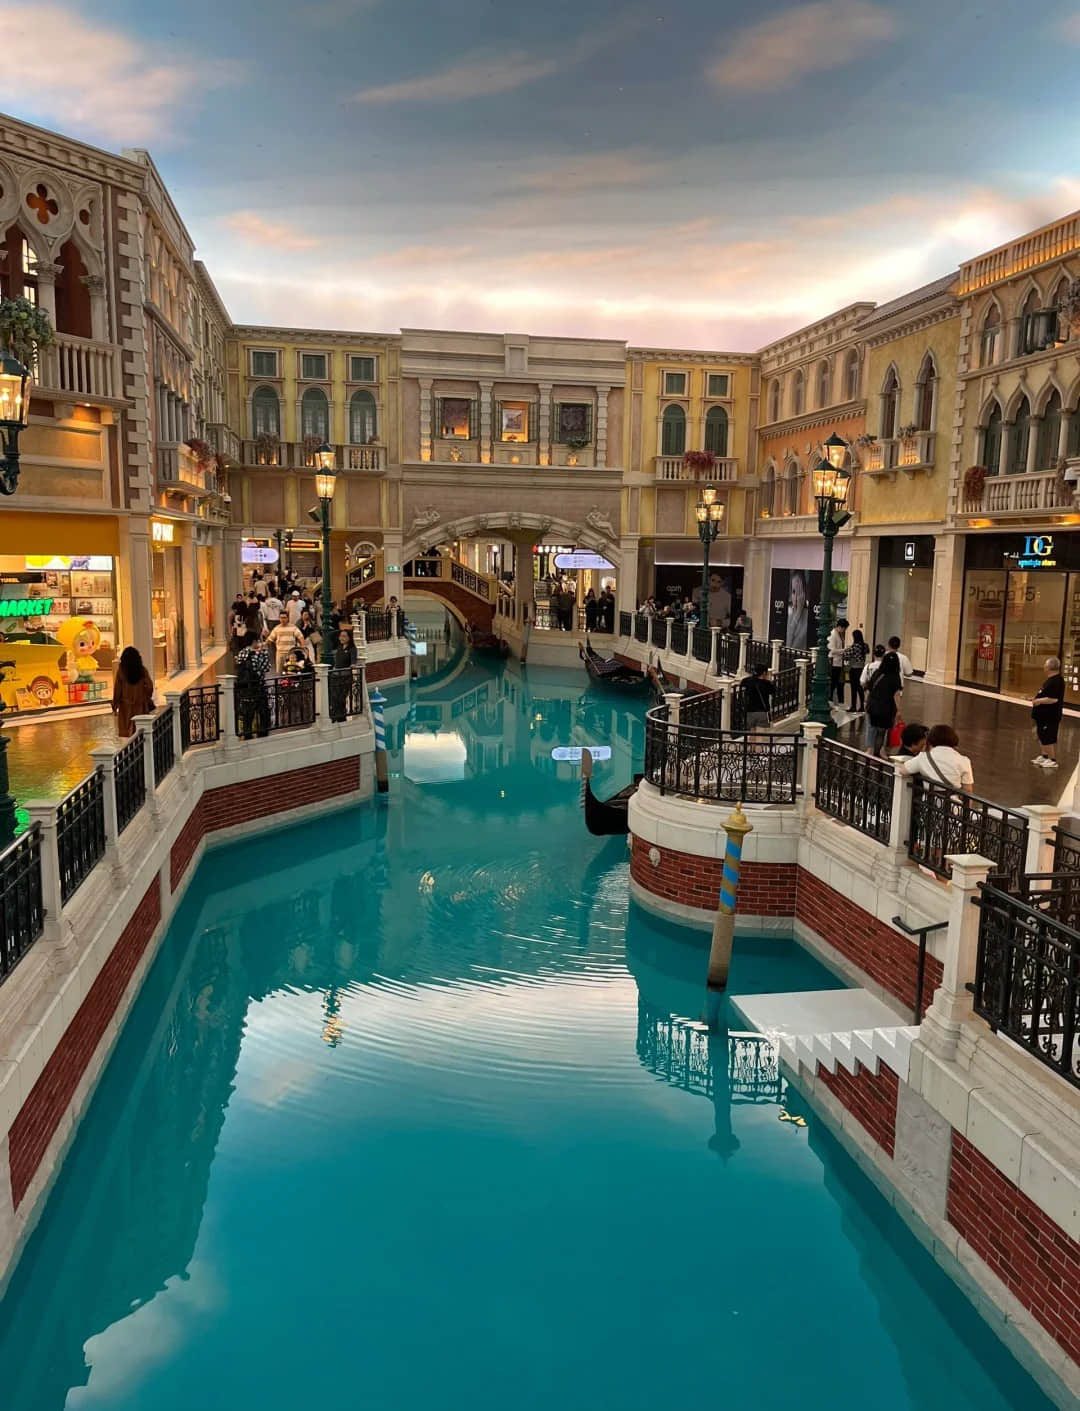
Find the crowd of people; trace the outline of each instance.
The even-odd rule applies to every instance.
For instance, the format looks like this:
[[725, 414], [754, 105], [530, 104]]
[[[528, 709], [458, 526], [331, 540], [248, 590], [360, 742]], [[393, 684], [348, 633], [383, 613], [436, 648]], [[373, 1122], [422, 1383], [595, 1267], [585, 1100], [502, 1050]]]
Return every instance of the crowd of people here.
[[[576, 584], [571, 579], [548, 575], [544, 584], [548, 597], [548, 606], [551, 628], [563, 631], [575, 631], [578, 609]], [[583, 604], [585, 630], [590, 633], [607, 634], [613, 633], [616, 613], [616, 602], [614, 594], [610, 587], [603, 587], [599, 594], [592, 587], [587, 590]]]

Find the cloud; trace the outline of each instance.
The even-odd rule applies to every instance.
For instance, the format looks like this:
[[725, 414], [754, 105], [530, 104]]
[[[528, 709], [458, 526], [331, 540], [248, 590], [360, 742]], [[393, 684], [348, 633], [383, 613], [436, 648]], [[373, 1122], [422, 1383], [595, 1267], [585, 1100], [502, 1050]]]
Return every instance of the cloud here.
[[707, 75], [718, 87], [744, 92], [769, 90], [808, 74], [830, 70], [859, 58], [874, 46], [892, 37], [897, 27], [893, 14], [868, 0], [817, 0], [813, 3], [797, 5], [736, 34], [723, 56], [707, 69]]
[[1080, 12], [1076, 12], [1063, 18], [1058, 27], [1059, 35], [1069, 42], [1080, 45]]
[[613, 152], [570, 154], [556, 165], [522, 173], [517, 178], [517, 186], [522, 189], [556, 195], [586, 191], [592, 192], [605, 187], [641, 186], [651, 182], [666, 171], [668, 164], [629, 152]]
[[0, 72], [0, 102], [8, 111], [31, 115], [101, 140], [127, 144], [168, 141], [176, 137], [172, 115], [195, 95], [203, 101], [207, 89], [235, 80], [242, 68], [231, 61], [177, 56], [172, 47], [159, 51], [124, 32], [92, 22], [75, 10], [61, 5], [28, 6], [0, 3], [0, 29], [5, 39], [4, 63]]
[[235, 212], [223, 220], [224, 226], [245, 241], [283, 251], [298, 251], [312, 248], [321, 243], [317, 238], [301, 231], [289, 223], [268, 221], [256, 212], [248, 210]]
[[512, 51], [507, 53], [468, 58], [435, 74], [398, 81], [361, 90], [352, 95], [352, 101], [365, 104], [380, 104], [404, 102], [426, 102], [488, 96], [513, 90], [555, 73], [561, 67], [558, 58], [540, 59], [531, 58], [523, 51]]

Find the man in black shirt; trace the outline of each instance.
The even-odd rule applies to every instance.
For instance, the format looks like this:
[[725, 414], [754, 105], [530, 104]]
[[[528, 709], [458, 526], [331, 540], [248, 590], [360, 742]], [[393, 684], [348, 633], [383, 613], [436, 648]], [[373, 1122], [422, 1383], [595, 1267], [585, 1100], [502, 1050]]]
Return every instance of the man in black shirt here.
[[1045, 661], [1045, 668], [1048, 674], [1032, 703], [1032, 716], [1041, 752], [1032, 762], [1044, 768], [1057, 768], [1056, 745], [1059, 727], [1062, 716], [1065, 691], [1065, 682], [1061, 672], [1061, 662], [1056, 656]]
[[771, 701], [775, 688], [768, 667], [758, 665], [742, 683], [743, 696], [746, 712], [746, 724], [748, 732], [765, 730], [769, 727]]

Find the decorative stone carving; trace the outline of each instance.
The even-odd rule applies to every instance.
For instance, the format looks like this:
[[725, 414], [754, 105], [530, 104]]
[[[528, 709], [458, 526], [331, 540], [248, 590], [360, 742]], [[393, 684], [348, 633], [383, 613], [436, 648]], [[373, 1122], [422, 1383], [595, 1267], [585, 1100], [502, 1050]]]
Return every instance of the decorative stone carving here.
[[598, 506], [594, 506], [586, 515], [585, 520], [589, 527], [609, 538], [615, 538], [615, 531], [608, 516], [600, 510]]
[[413, 534], [436, 524], [441, 520], [441, 512], [429, 504], [414, 517], [411, 528]]
[[488, 515], [481, 515], [476, 518], [476, 527], [479, 531], [484, 532], [488, 530], [490, 520]]
[[522, 518], [520, 514], [515, 512], [508, 515], [508, 527], [513, 531], [519, 530], [522, 526]]
[[541, 535], [546, 534], [553, 524], [553, 520], [549, 517], [540, 517], [538, 527]]
[[103, 295], [106, 289], [106, 281], [103, 276], [89, 274], [81, 277], [81, 282], [87, 290], [92, 296]]

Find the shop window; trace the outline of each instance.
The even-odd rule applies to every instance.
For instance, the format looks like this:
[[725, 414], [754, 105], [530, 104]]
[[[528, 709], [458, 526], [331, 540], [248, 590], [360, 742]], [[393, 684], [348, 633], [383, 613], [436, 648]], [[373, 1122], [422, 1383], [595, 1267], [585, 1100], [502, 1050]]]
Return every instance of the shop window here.
[[1054, 469], [1058, 463], [1058, 455], [1061, 427], [1062, 404], [1060, 395], [1055, 388], [1048, 399], [1044, 409], [1038, 435], [1036, 468], [1045, 470]]
[[774, 379], [770, 385], [769, 396], [769, 422], [777, 422], [780, 418], [780, 411], [781, 389], [779, 379]]
[[985, 468], [987, 475], [998, 475], [1000, 471], [1003, 425], [1001, 407], [995, 402], [990, 412], [982, 437], [982, 452], [981, 463]]
[[860, 388], [860, 362], [857, 350], [852, 350], [848, 356], [845, 372], [845, 394], [847, 400], [852, 401], [858, 399]]
[[711, 398], [726, 398], [729, 394], [729, 375], [725, 373], [707, 373], [707, 396]]
[[445, 397], [440, 399], [437, 421], [439, 428], [439, 436], [443, 439], [469, 439], [473, 436], [474, 422], [474, 402], [469, 398]]
[[803, 413], [805, 405], [805, 380], [803, 372], [800, 368], [794, 374], [792, 380], [792, 396], [791, 401], [792, 415], [798, 416]]
[[277, 377], [277, 352], [270, 350], [254, 350], [251, 354], [251, 367], [252, 375], [256, 377]]
[[927, 352], [920, 369], [916, 384], [916, 409], [915, 423], [920, 430], [929, 431], [933, 429], [936, 414], [937, 377], [935, 364], [931, 354]]
[[276, 392], [270, 387], [263, 386], [256, 389], [252, 399], [252, 432], [255, 437], [262, 435], [280, 436], [280, 419], [279, 402]]
[[501, 442], [518, 443], [526, 443], [533, 439], [534, 426], [536, 419], [532, 414], [532, 408], [528, 402], [517, 401], [496, 402], [496, 419], [497, 437]]
[[829, 405], [831, 397], [831, 366], [827, 359], [819, 364], [817, 375], [817, 407], [823, 408]]
[[349, 434], [350, 443], [354, 445], [365, 445], [375, 440], [377, 435], [376, 404], [371, 392], [360, 390], [354, 393], [350, 401]]
[[686, 396], [687, 376], [686, 372], [664, 372], [664, 396]]
[[881, 407], [879, 436], [883, 440], [891, 440], [895, 438], [899, 422], [899, 408], [901, 391], [899, 379], [895, 367], [890, 367], [883, 386], [881, 397]]
[[555, 422], [556, 426], [555, 441], [560, 444], [583, 447], [592, 441], [592, 404], [578, 402], [576, 403], [561, 403], [557, 405]]
[[987, 367], [996, 363], [999, 359], [1001, 343], [1001, 314], [996, 304], [992, 304], [988, 310], [983, 322], [980, 339], [980, 367]]
[[664, 410], [662, 421], [662, 456], [682, 456], [686, 451], [686, 416], [682, 406], [672, 405]]
[[726, 457], [728, 453], [728, 415], [723, 407], [712, 407], [706, 415], [704, 450], [718, 457]]
[[319, 437], [321, 441], [329, 441], [329, 408], [326, 394], [319, 388], [309, 388], [303, 395], [301, 406], [302, 435], [305, 439], [309, 436]]
[[375, 382], [376, 378], [375, 371], [375, 357], [351, 355], [350, 360], [350, 380], [356, 382]]
[[301, 357], [301, 379], [306, 380], [312, 380], [325, 381], [327, 376], [327, 355], [318, 353], [303, 353]]
[[1026, 472], [1030, 433], [1030, 408], [1026, 397], [1022, 397], [1020, 402], [1010, 431], [1006, 474], [1020, 474]]

